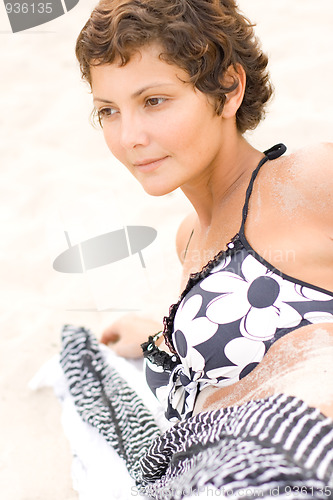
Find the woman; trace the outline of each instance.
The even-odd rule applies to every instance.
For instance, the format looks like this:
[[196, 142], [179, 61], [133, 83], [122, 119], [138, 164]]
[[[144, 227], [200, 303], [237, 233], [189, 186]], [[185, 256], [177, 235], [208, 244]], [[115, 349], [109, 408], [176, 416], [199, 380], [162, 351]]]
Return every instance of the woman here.
[[[182, 293], [179, 302], [170, 308], [170, 316], [164, 319], [164, 344], [154, 345], [162, 335], [153, 335], [143, 344], [148, 384], [166, 406], [166, 416], [172, 421], [185, 421], [151, 446], [151, 451], [140, 455], [144, 481], [161, 483], [143, 491], [166, 499], [166, 490], [172, 488], [172, 498], [180, 498], [180, 485], [212, 484], [218, 476], [218, 488], [237, 483], [240, 489], [240, 471], [250, 487], [260, 486], [267, 497], [276, 483], [286, 495], [291, 484], [296, 498], [302, 484], [314, 497], [323, 495], [322, 483], [332, 480], [333, 462], [324, 453], [315, 467], [304, 450], [318, 450], [331, 439], [333, 410], [332, 361], [333, 347], [333, 221], [332, 182], [333, 146], [326, 144], [283, 157], [286, 148], [280, 144], [263, 153], [252, 147], [244, 137], [245, 132], [256, 127], [264, 115], [264, 108], [272, 93], [267, 71], [267, 60], [254, 36], [250, 22], [239, 13], [233, 0], [103, 0], [96, 8], [78, 38], [76, 51], [83, 76], [91, 85], [96, 113], [110, 151], [124, 164], [150, 195], [161, 196], [180, 187], [193, 206], [193, 212], [180, 226], [177, 237], [178, 254], [183, 264]], [[103, 334], [102, 342], [113, 344], [118, 353], [135, 354], [129, 346], [140, 344], [156, 326], [148, 321], [126, 318], [113, 325]], [[257, 440], [267, 442], [262, 453], [251, 446], [245, 452], [242, 446], [250, 440], [235, 423], [243, 410], [242, 425], [251, 421], [254, 405], [258, 421], [268, 410], [271, 416], [255, 435]], [[288, 447], [288, 466], [280, 448], [270, 455], [270, 466], [262, 465], [268, 446], [282, 439], [273, 421], [283, 416], [290, 437], [299, 428], [296, 448]], [[243, 449], [244, 456], [239, 469], [228, 469], [233, 479], [226, 479], [224, 472]], [[176, 442], [171, 462], [156, 471], [151, 464], [164, 461], [171, 444]], [[301, 452], [299, 443], [310, 431], [316, 438], [304, 444]], [[175, 455], [185, 452], [175, 471], [172, 467]], [[182, 475], [187, 460], [193, 475]], [[231, 438], [240, 440], [232, 443], [230, 454], [225, 451]], [[63, 364], [70, 376], [65, 352]], [[183, 440], [195, 428], [195, 437]], [[222, 441], [227, 427], [230, 440]], [[202, 467], [206, 461], [216, 465]], [[171, 482], [175, 475], [181, 483]], [[286, 394], [280, 400], [275, 393]], [[214, 450], [207, 443], [213, 440]], [[216, 424], [220, 430], [216, 439]]]

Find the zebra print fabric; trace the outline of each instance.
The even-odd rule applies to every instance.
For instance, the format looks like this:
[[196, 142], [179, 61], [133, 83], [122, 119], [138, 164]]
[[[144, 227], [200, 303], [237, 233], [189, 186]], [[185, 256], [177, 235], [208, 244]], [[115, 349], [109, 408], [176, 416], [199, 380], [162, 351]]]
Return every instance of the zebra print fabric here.
[[82, 328], [75, 328], [67, 325], [63, 328], [62, 339], [63, 346], [60, 359], [61, 365], [68, 381], [70, 392], [74, 399], [75, 405], [82, 419], [98, 429], [107, 441], [125, 461], [128, 469], [135, 480], [137, 476], [138, 462], [148, 446], [155, 438], [159, 436], [160, 432], [151, 414], [136, 394], [119, 375], [116, 371], [105, 362], [96, 340], [89, 330]]
[[304, 498], [326, 499], [333, 498], [333, 421], [321, 414], [319, 410], [309, 407], [300, 399], [279, 394], [263, 400], [252, 401], [241, 406], [222, 409], [199, 414], [175, 425], [162, 435], [152, 416], [140, 399], [112, 367], [106, 363], [93, 335], [87, 329], [65, 326], [63, 330], [63, 346], [61, 356], [61, 363], [77, 409], [83, 420], [94, 426], [125, 461], [129, 472], [136, 482], [137, 490], [133, 496], [143, 495], [162, 500], [176, 500], [193, 496], [254, 499], [259, 498], [299, 499]]

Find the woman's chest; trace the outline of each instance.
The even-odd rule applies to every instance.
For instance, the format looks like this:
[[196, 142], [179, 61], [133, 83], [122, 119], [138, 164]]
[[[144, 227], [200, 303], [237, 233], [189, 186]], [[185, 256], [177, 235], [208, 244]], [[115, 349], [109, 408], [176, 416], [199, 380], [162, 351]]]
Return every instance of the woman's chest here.
[[[241, 236], [249, 254], [257, 261], [266, 266], [268, 270], [272, 270], [293, 280], [302, 282], [333, 292], [333, 242], [328, 233], [319, 222], [305, 212], [287, 220], [279, 211], [277, 207], [268, 206], [266, 209], [259, 211], [254, 208], [248, 217]], [[222, 220], [203, 235], [193, 233], [183, 266], [181, 289], [182, 291], [185, 287], [190, 274], [199, 272], [223, 250], [227, 249], [230, 242], [241, 230], [241, 222], [238, 217], [236, 221], [228, 221]]]

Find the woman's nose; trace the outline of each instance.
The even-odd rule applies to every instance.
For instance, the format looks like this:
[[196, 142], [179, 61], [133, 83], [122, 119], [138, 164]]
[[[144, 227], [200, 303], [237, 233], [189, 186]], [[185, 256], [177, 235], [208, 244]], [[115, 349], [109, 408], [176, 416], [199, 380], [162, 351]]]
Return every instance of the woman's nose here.
[[138, 146], [147, 146], [149, 142], [149, 135], [147, 130], [145, 126], [144, 120], [137, 116], [129, 115], [131, 116], [122, 116], [121, 127], [120, 141], [123, 148], [128, 149], [132, 149]]

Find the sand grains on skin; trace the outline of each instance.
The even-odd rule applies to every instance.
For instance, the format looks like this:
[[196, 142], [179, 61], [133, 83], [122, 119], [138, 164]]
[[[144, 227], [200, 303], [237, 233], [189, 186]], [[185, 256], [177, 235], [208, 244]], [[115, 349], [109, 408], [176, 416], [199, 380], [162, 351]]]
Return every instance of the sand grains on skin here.
[[282, 393], [302, 399], [310, 406], [318, 407], [325, 414], [333, 418], [333, 331], [332, 324], [324, 324], [319, 326], [313, 325], [301, 328], [281, 338], [270, 348], [263, 361], [249, 374], [245, 378], [233, 385], [223, 388], [207, 388], [199, 396], [195, 412], [242, 404], [248, 401], [267, 397], [273, 394]]

